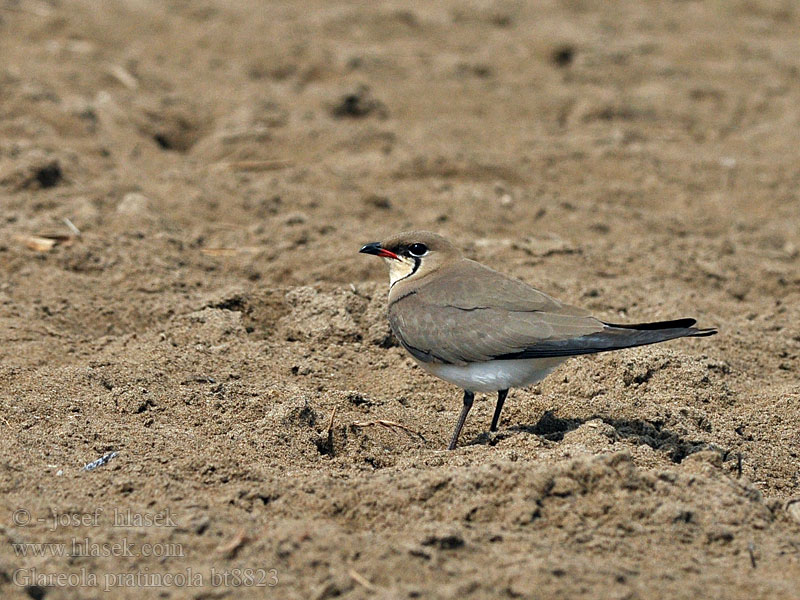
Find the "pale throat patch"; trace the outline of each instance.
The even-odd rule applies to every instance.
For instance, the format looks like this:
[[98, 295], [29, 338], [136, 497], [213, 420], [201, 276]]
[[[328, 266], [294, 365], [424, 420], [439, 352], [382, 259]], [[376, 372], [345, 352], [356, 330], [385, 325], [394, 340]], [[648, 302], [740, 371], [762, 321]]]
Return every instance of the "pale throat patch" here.
[[413, 272], [415, 265], [414, 260], [400, 255], [400, 259], [384, 258], [389, 267], [390, 286], [398, 281], [407, 277]]

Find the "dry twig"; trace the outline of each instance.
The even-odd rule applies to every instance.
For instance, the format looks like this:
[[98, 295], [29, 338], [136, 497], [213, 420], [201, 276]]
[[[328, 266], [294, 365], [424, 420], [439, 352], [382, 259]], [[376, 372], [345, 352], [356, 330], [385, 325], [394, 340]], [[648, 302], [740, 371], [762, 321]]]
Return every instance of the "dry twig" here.
[[40, 236], [34, 235], [15, 235], [14, 239], [28, 248], [37, 252], [48, 252], [58, 245], [70, 246], [76, 237], [72, 235], [44, 235]]
[[69, 218], [65, 217], [64, 216], [63, 221], [65, 224], [70, 230], [75, 237], [77, 237], [81, 235], [81, 231], [74, 224]]
[[293, 161], [289, 160], [284, 160], [277, 159], [273, 160], [242, 160], [223, 163], [232, 170], [242, 172], [261, 172], [266, 171], [279, 170], [293, 166]]
[[234, 558], [241, 547], [251, 540], [247, 535], [244, 529], [241, 529], [231, 541], [223, 546], [218, 546], [217, 551], [228, 558]]
[[750, 559], [752, 568], [754, 569], [757, 568], [757, 562], [756, 555], [755, 551], [756, 551], [754, 543], [751, 540], [748, 544], [747, 549]]
[[123, 85], [130, 90], [136, 90], [139, 86], [138, 81], [135, 76], [121, 66], [113, 64], [108, 64], [106, 69], [109, 74]]
[[353, 569], [350, 569], [348, 573], [353, 580], [367, 589], [371, 591], [376, 590], [376, 586], [363, 576]]
[[332, 430], [334, 422], [334, 420], [337, 410], [338, 406], [334, 406], [330, 417], [329, 422], [327, 429], [327, 436], [329, 440], [332, 438]]
[[398, 429], [402, 431], [411, 437], [419, 437], [424, 442], [426, 441], [423, 435], [400, 423], [381, 419], [367, 422], [354, 422], [353, 426], [361, 428], [363, 427], [378, 426], [384, 427], [396, 433]]
[[224, 247], [204, 248], [200, 249], [201, 253], [208, 256], [233, 256], [241, 254], [256, 254], [264, 250], [264, 247], [252, 246], [247, 247], [240, 247], [236, 248], [232, 247]]

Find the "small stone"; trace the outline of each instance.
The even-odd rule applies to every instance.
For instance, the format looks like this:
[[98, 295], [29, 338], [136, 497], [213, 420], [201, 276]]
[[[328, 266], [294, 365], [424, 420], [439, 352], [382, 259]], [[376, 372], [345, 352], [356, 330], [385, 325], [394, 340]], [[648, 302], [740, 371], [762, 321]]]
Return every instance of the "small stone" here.
[[42, 188], [50, 188], [56, 186], [63, 178], [62, 171], [58, 161], [53, 161], [36, 169], [34, 173], [35, 182]]
[[390, 210], [392, 207], [391, 203], [388, 197], [374, 194], [369, 196], [364, 199], [364, 203], [369, 206], [375, 208], [382, 210]]
[[463, 537], [457, 533], [447, 533], [449, 534], [431, 535], [425, 538], [422, 542], [422, 546], [430, 546], [438, 548], [442, 550], [453, 550], [463, 547], [465, 543]]
[[570, 496], [578, 491], [578, 484], [574, 479], [562, 476], [559, 476], [554, 479], [550, 494], [554, 496]]
[[287, 215], [284, 219], [284, 225], [298, 225], [302, 224], [306, 222], [308, 218], [304, 213], [298, 212], [294, 212]]
[[569, 66], [573, 62], [576, 51], [575, 47], [571, 45], [563, 45], [553, 50], [551, 54], [551, 61], [556, 67], [563, 68]]
[[795, 522], [800, 523], [800, 498], [795, 498], [790, 500], [787, 504], [786, 510], [788, 514]]
[[372, 97], [367, 86], [360, 86], [354, 92], [344, 95], [331, 109], [331, 114], [336, 118], [362, 118], [372, 114], [376, 114], [380, 118], [384, 119], [389, 115], [385, 105], [380, 101]]
[[141, 193], [132, 192], [126, 194], [116, 207], [116, 211], [118, 214], [129, 215], [141, 215], [147, 213], [149, 209], [149, 199]]

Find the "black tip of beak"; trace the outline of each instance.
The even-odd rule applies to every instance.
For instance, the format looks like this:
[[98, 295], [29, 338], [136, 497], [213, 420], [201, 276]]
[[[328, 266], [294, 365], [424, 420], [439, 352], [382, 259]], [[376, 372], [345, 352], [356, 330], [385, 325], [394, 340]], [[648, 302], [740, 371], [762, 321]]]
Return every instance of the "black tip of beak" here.
[[380, 242], [375, 242], [364, 245], [359, 251], [361, 253], [376, 255], [380, 255], [382, 248]]

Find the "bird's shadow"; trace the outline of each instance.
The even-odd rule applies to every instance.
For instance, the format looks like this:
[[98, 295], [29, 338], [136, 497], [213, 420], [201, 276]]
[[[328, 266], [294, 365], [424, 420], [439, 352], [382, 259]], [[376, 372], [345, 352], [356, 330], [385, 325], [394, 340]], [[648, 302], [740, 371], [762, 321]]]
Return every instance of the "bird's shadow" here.
[[560, 442], [568, 432], [575, 430], [586, 422], [599, 419], [614, 428], [617, 438], [630, 440], [637, 445], [647, 445], [660, 452], [665, 452], [674, 463], [680, 463], [689, 455], [705, 450], [712, 450], [721, 453], [724, 462], [729, 451], [705, 441], [685, 438], [664, 427], [662, 422], [637, 419], [616, 419], [597, 414], [587, 418], [560, 418], [551, 411], [546, 411], [535, 424], [510, 426], [493, 434], [483, 433], [468, 443], [473, 444], [493, 445], [515, 433], [525, 433], [538, 436], [552, 442]]

